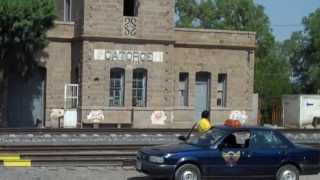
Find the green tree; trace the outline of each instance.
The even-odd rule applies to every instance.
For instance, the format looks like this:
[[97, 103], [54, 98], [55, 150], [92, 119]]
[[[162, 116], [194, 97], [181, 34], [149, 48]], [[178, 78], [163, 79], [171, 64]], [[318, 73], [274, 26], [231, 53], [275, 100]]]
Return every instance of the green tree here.
[[38, 64], [42, 50], [47, 46], [48, 42], [46, 34], [49, 29], [53, 27], [54, 23], [55, 15], [54, 1], [50, 0], [1, 0], [0, 3], [0, 70], [5, 76], [9, 72], [17, 73], [26, 78]]
[[318, 9], [307, 17], [303, 18], [304, 31], [297, 32], [293, 33], [290, 39], [285, 41], [283, 45], [288, 56], [287, 56], [293, 68], [293, 76], [294, 88], [296, 93], [302, 93], [309, 94], [320, 93], [320, 9]]
[[193, 27], [193, 23], [195, 19], [195, 15], [197, 14], [198, 8], [198, 4], [197, 6], [196, 0], [177, 0], [176, 3], [175, 9], [176, 13], [179, 17], [179, 21], [177, 21], [177, 26], [180, 27]]
[[262, 57], [267, 56], [271, 47], [275, 46], [275, 41], [270, 28], [270, 24], [268, 16], [264, 12], [263, 6], [255, 4], [253, 0], [197, 0], [199, 1], [191, 0], [190, 4], [188, 0], [176, 0], [176, 13], [178, 16], [177, 24], [176, 22], [177, 27], [193, 27], [198, 28], [219, 29], [234, 30], [249, 31], [253, 31], [257, 32], [257, 57]]
[[281, 44], [282, 52], [286, 59], [286, 61], [290, 63], [292, 68], [292, 73], [291, 73], [293, 88], [293, 92], [296, 93], [302, 92], [303, 86], [302, 82], [303, 82], [301, 74], [306, 71], [305, 66], [305, 62], [303, 58], [304, 50], [304, 45], [307, 42], [302, 32], [293, 32], [290, 39], [286, 40]]

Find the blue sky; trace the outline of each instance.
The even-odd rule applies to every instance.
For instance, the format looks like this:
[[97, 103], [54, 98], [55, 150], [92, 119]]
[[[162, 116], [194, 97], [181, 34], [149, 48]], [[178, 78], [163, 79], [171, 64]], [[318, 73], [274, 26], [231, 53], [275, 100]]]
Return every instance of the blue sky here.
[[320, 8], [320, 0], [256, 0], [257, 3], [263, 5], [265, 8], [265, 10], [270, 19], [272, 27], [276, 40], [281, 41], [290, 38], [291, 33], [298, 30], [304, 29], [301, 23], [303, 18], [318, 8]]

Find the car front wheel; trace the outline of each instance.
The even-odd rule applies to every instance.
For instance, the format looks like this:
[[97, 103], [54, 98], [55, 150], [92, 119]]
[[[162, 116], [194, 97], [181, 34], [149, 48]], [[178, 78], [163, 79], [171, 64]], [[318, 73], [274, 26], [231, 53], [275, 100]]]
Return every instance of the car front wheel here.
[[184, 164], [177, 169], [175, 173], [175, 180], [201, 180], [201, 173], [198, 167], [192, 164]]
[[299, 171], [295, 166], [291, 165], [285, 165], [280, 168], [279, 169], [276, 175], [276, 180], [299, 180]]

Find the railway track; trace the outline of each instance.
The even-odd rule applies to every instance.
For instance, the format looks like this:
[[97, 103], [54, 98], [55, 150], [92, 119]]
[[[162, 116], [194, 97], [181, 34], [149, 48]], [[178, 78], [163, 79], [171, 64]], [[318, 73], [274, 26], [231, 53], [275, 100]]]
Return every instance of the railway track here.
[[104, 166], [133, 166], [135, 163], [135, 158], [137, 150], [147, 145], [93, 145], [87, 146], [83, 145], [73, 146], [64, 145], [58, 146], [39, 145], [25, 146], [26, 145], [21, 146], [17, 145], [18, 146], [0, 146], [0, 154], [7, 155], [18, 155], [21, 159], [30, 160], [32, 161], [32, 166], [62, 166], [75, 165], [79, 166], [83, 165]]
[[[85, 166], [91, 165], [100, 166], [131, 166], [135, 164], [135, 158], [137, 150], [145, 146], [158, 145], [153, 142], [159, 143], [156, 141], [150, 141], [159, 138], [172, 138], [176, 139], [177, 134], [183, 135], [188, 133], [190, 129], [0, 129], [0, 137], [2, 137], [0, 145], [0, 154], [18, 154], [23, 159], [30, 159], [32, 162], [32, 166], [66, 166], [70, 165]], [[320, 129], [280, 129], [283, 133], [294, 134], [302, 134], [306, 137], [312, 136], [320, 134]], [[78, 143], [82, 143], [82, 139], [88, 138], [90, 141], [100, 136], [102, 140], [96, 142], [102, 144], [67, 144], [70, 142], [65, 140], [70, 138], [74, 138], [76, 135]], [[47, 144], [28, 144], [33, 139], [39, 137]], [[315, 147], [320, 149], [320, 141], [315, 141], [316, 143], [303, 144]], [[60, 141], [64, 141], [65, 144], [49, 144], [53, 142], [49, 139], [54, 139], [59, 140], [60, 137]], [[132, 143], [130, 137], [134, 137], [136, 135], [140, 143]], [[19, 140], [17, 144], [8, 142], [11, 137], [15, 140]], [[149, 143], [145, 143], [141, 138], [150, 136], [144, 140], [150, 140]], [[117, 141], [124, 141], [119, 144], [111, 144]], [[166, 141], [161, 141], [160, 143], [166, 143]]]
[[137, 150], [143, 147], [149, 146], [151, 145], [139, 144], [133, 145], [57, 145], [4, 145], [0, 145], [0, 154], [9, 154], [19, 155], [21, 159], [26, 159], [32, 161], [32, 166], [60, 166], [75, 165], [79, 166], [83, 165], [104, 166], [133, 166], [135, 163], [135, 158]]
[[94, 129], [90, 128], [74, 129], [65, 129], [61, 128], [57, 129], [48, 129], [36, 128], [24, 129], [4, 128], [0, 128], [0, 134], [4, 134], [13, 133], [17, 134], [24, 133], [66, 133], [70, 134], [75, 133], [186, 133], [190, 131], [190, 129], [167, 129], [169, 128], [163, 129], [145, 129], [125, 128], [118, 129], [114, 128], [102, 128]]
[[[102, 128], [94, 129], [90, 128], [74, 129], [65, 129], [61, 128], [57, 129], [50, 129], [36, 128], [24, 129], [4, 128], [0, 128], [0, 134], [17, 133], [15, 134], [26, 133], [148, 133], [165, 133], [163, 134], [170, 133], [186, 133], [190, 131], [190, 129], [176, 129], [172, 128], [158, 129], [146, 129], [126, 128], [122, 128], [118, 129], [114, 128]], [[320, 129], [278, 129], [282, 132], [287, 133], [320, 133]]]
[[[64, 146], [0, 146], [0, 154], [17, 154], [23, 159], [28, 159], [32, 161], [32, 166], [74, 166], [72, 165], [80, 166], [82, 165], [87, 166], [91, 165], [96, 166], [133, 166], [135, 163], [135, 158], [137, 150], [143, 147], [146, 147], [146, 145], [111, 145], [73, 146], [69, 146]], [[320, 149], [320, 144], [305, 144], [319, 149]]]

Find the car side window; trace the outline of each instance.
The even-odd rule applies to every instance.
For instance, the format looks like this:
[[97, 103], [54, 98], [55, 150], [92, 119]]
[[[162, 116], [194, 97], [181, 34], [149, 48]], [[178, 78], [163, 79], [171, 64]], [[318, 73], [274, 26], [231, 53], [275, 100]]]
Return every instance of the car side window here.
[[252, 135], [251, 141], [252, 147], [259, 148], [277, 148], [284, 147], [287, 145], [272, 131], [256, 131], [254, 132], [253, 133], [253, 137]]
[[248, 131], [237, 131], [239, 132], [235, 132], [225, 137], [225, 138], [221, 144], [221, 148], [248, 148], [250, 143], [250, 132]]

